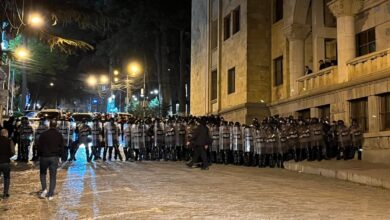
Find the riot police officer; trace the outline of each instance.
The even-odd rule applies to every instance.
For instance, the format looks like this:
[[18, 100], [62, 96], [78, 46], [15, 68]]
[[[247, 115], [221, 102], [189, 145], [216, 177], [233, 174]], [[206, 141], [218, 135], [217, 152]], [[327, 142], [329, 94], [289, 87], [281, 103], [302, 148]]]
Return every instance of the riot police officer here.
[[164, 152], [165, 160], [169, 160], [176, 161], [177, 159], [176, 160], [175, 137], [175, 129], [172, 123], [171, 119], [169, 119], [166, 124], [165, 127], [164, 133], [165, 135], [165, 147]]
[[132, 150], [131, 151], [132, 137], [132, 124], [130, 119], [128, 119], [128, 120], [123, 126], [122, 135], [123, 146], [123, 150], [125, 155], [125, 159], [126, 161], [130, 159], [131, 158], [131, 154]]
[[100, 123], [98, 119], [94, 117], [93, 122], [91, 129], [91, 136], [92, 142], [91, 140], [92, 146], [92, 153], [89, 158], [89, 161], [93, 160], [92, 159], [92, 155], [94, 158], [94, 160], [98, 160], [101, 159], [100, 155], [101, 151], [102, 133], [102, 128]]
[[219, 133], [219, 127], [217, 123], [218, 122], [216, 122], [212, 124], [210, 131], [210, 135], [212, 139], [211, 152], [210, 157], [211, 163], [218, 163], [216, 162], [221, 160], [217, 157], [220, 144], [219, 146], [219, 142], [220, 140]]
[[114, 118], [110, 118], [108, 122], [105, 123], [104, 130], [104, 139], [105, 143], [103, 155], [104, 162], [107, 158], [107, 150], [108, 152], [108, 160], [111, 161], [112, 157], [113, 149], [115, 149], [115, 154], [114, 158], [116, 159], [118, 155], [120, 160], [122, 160], [122, 157], [119, 151], [118, 143], [118, 139], [119, 131], [115, 122]]
[[46, 120], [43, 116], [42, 118], [40, 118], [39, 124], [35, 132], [34, 142], [33, 147], [33, 156], [31, 160], [33, 161], [37, 161], [38, 159], [38, 144], [39, 136], [45, 131], [49, 129], [47, 125], [45, 124]]
[[252, 126], [244, 125], [243, 130], [243, 152], [244, 164], [247, 166], [253, 165], [255, 166], [256, 165], [254, 155], [254, 141], [255, 127], [253, 124]]
[[27, 117], [22, 117], [20, 126], [18, 127], [19, 141], [19, 148], [21, 153], [20, 156], [20, 161], [24, 162], [28, 162], [29, 153], [29, 149], [31, 142], [33, 133], [33, 129], [30, 125]]
[[71, 150], [71, 159], [76, 160], [75, 157], [75, 156], [80, 145], [84, 145], [86, 152], [86, 156], [87, 162], [90, 162], [90, 153], [92, 153], [90, 149], [89, 142], [89, 135], [91, 135], [91, 130], [90, 126], [88, 126], [86, 118], [83, 118], [81, 123], [76, 129], [76, 133], [78, 137], [77, 148]]
[[156, 119], [154, 123], [153, 134], [154, 138], [153, 151], [153, 158], [157, 160], [164, 158], [164, 127], [163, 123], [161, 123], [159, 119]]
[[66, 117], [61, 117], [60, 121], [58, 123], [58, 129], [61, 134], [62, 134], [62, 138], [64, 139], [64, 151], [62, 154], [62, 158], [61, 156], [62, 161], [66, 161], [68, 160], [69, 152], [71, 151], [71, 147], [73, 142], [73, 139], [74, 129], [70, 122], [70, 120], [65, 118]]
[[186, 143], [186, 126], [183, 120], [180, 119], [176, 121], [175, 128], [175, 133], [176, 151], [177, 158], [180, 162], [184, 157], [184, 154], [183, 154]]
[[221, 163], [224, 163], [226, 166], [229, 162], [229, 160], [231, 141], [231, 132], [227, 122], [226, 121], [222, 121], [221, 124], [219, 131], [220, 130], [219, 138], [220, 136], [219, 154], [219, 158], [221, 158]]
[[351, 121], [353, 122], [352, 123], [350, 127], [350, 131], [352, 138], [352, 147], [350, 157], [352, 160], [355, 156], [355, 155], [356, 150], [358, 155], [358, 160], [361, 160], [362, 158], [362, 154], [363, 148], [362, 150], [363, 143], [362, 130], [355, 119]]
[[239, 122], [236, 122], [233, 127], [232, 129], [233, 137], [232, 147], [233, 159], [233, 164], [236, 165], [241, 165], [242, 151], [242, 134], [241, 127]]
[[345, 127], [344, 121], [340, 120], [337, 123], [337, 129], [336, 133], [338, 138], [338, 145], [337, 156], [337, 160], [340, 160], [341, 158], [341, 153], [343, 158], [345, 160], [349, 159], [348, 158], [348, 153], [351, 147], [352, 140], [351, 139], [351, 134], [350, 130], [346, 125]]

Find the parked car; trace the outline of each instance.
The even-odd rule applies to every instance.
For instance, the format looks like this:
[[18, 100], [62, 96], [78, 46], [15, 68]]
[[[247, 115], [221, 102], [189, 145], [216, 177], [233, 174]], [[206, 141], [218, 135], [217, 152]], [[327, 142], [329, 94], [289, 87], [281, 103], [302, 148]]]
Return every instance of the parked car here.
[[43, 109], [45, 110], [41, 110], [37, 115], [37, 118], [41, 118], [43, 117], [47, 119], [47, 120], [51, 120], [54, 119], [59, 120], [63, 115], [62, 111], [57, 109]]

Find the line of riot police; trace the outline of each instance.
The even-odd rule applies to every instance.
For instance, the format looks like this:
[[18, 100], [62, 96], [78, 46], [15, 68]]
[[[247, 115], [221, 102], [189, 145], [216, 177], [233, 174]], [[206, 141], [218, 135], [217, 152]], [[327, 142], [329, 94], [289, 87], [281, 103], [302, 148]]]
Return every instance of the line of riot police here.
[[[362, 147], [362, 131], [354, 120], [349, 128], [341, 121], [331, 123], [325, 120], [315, 118], [304, 120], [292, 118], [268, 117], [261, 121], [254, 119], [250, 125], [243, 125], [239, 123], [227, 122], [222, 117], [214, 116], [205, 117], [212, 141], [211, 146], [207, 148], [210, 163], [217, 163], [264, 167], [283, 167], [283, 162], [290, 160], [300, 161], [305, 160], [309, 161], [335, 158], [352, 159], [358, 151], [358, 159], [361, 159]], [[79, 146], [84, 146], [87, 161], [103, 159], [104, 160], [123, 159], [119, 147], [123, 148], [125, 160], [169, 160], [176, 161], [191, 159], [192, 147], [186, 145], [196, 125], [197, 117], [189, 117], [171, 117], [164, 120], [148, 118], [144, 119], [130, 118], [94, 118], [92, 122], [88, 122], [84, 119], [80, 122], [73, 122], [71, 118], [61, 118], [58, 123], [58, 129], [63, 136], [65, 149], [61, 161], [75, 161]], [[33, 129], [26, 118], [22, 118], [21, 123], [14, 133], [18, 147], [18, 156], [17, 160], [27, 162], [31, 143], [33, 143], [32, 160], [37, 160], [37, 148], [36, 144], [40, 134], [49, 128], [45, 119], [41, 119], [37, 128]]]

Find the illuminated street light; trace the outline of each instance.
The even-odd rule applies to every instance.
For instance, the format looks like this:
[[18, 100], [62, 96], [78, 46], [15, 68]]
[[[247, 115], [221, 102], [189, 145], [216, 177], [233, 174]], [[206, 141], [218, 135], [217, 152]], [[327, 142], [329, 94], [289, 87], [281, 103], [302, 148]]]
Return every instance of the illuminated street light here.
[[159, 92], [156, 88], [154, 91], [154, 95], [155, 93], [157, 95]]
[[20, 47], [16, 49], [15, 52], [15, 56], [19, 59], [23, 60], [28, 58], [29, 54], [29, 52], [26, 48], [22, 47]]
[[117, 77], [116, 78], [115, 76], [114, 81], [116, 84], [119, 80], [119, 78]]
[[90, 76], [87, 78], [87, 82], [89, 86], [95, 86], [97, 84], [97, 80], [95, 76]]
[[43, 26], [44, 24], [44, 20], [42, 16], [38, 13], [32, 13], [29, 17], [29, 23], [32, 27], [39, 28]]
[[49, 84], [52, 88], [54, 85], [54, 83], [52, 82]]
[[136, 62], [133, 62], [129, 64], [128, 67], [128, 73], [133, 77], [137, 76], [141, 71], [141, 68], [140, 64]]
[[115, 76], [119, 75], [119, 71], [118, 70], [114, 70], [113, 72]]
[[100, 83], [103, 84], [107, 84], [109, 80], [107, 76], [105, 75], [101, 75], [100, 79]]

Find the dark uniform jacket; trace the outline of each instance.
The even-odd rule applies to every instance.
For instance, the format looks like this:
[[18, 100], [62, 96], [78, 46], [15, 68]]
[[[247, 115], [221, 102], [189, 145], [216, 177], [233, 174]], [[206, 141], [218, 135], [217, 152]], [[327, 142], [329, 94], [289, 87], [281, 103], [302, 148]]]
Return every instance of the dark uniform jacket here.
[[42, 133], [39, 138], [38, 143], [38, 156], [43, 157], [52, 157], [61, 156], [63, 151], [63, 147], [64, 141], [62, 135], [54, 128], [50, 128], [50, 129]]
[[13, 142], [9, 139], [3, 136], [0, 136], [0, 164], [3, 163], [10, 163], [10, 159], [14, 154], [14, 147]]
[[210, 137], [209, 133], [209, 129], [205, 126], [200, 124], [194, 130], [191, 138], [190, 139], [190, 143], [196, 146], [201, 146], [210, 145], [212, 144], [212, 140]]

